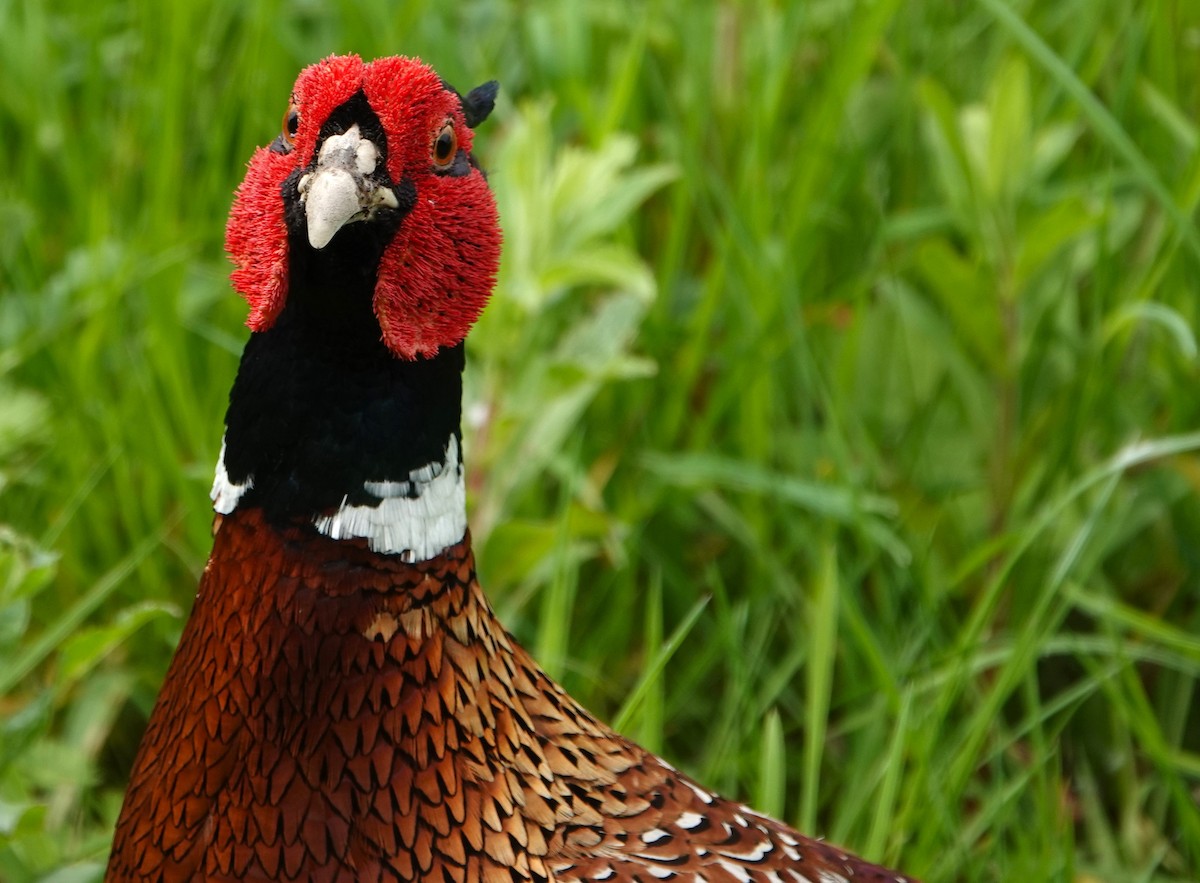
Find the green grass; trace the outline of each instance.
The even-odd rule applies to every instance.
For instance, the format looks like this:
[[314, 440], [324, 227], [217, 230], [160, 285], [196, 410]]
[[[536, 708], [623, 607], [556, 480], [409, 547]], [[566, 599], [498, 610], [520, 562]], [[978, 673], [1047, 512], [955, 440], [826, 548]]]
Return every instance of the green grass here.
[[507, 240], [503, 282], [471, 341], [468, 384], [470, 504], [483, 578], [504, 619], [584, 703], [711, 785], [928, 880], [1188, 881], [1200, 865], [1200, 366], [1198, 362], [1200, 9], [1192, 0], [726, 3], [352, 3], [101, 3], [0, 1], [0, 621], [0, 880], [96, 880], [134, 751], [209, 548], [207, 496], [226, 397], [245, 332], [221, 247], [225, 211], [253, 147], [274, 138], [297, 69], [331, 51], [420, 54], [462, 88], [497, 77], [504, 97], [476, 143], [499, 197]]

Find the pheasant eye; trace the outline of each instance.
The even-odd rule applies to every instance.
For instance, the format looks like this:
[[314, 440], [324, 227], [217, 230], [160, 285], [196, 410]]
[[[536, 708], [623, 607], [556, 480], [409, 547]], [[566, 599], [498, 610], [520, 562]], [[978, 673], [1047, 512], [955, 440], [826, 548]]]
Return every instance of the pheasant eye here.
[[432, 157], [434, 165], [441, 169], [448, 168], [455, 158], [457, 151], [457, 136], [454, 127], [451, 123], [445, 123], [434, 142], [432, 150]]
[[292, 146], [296, 135], [298, 131], [300, 119], [298, 110], [294, 105], [290, 105], [285, 115], [283, 125], [282, 138], [287, 145]]

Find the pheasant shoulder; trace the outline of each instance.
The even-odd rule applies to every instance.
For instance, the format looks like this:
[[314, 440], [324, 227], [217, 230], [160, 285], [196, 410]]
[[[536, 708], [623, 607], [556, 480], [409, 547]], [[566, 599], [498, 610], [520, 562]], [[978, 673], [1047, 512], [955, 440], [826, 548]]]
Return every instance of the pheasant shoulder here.
[[866, 862], [827, 843], [807, 838], [776, 821], [710, 792], [667, 763], [599, 723], [541, 671], [524, 651], [517, 647], [519, 689], [534, 722], [539, 749], [551, 767], [556, 824], [548, 840], [546, 867], [557, 881], [629, 883], [837, 883], [864, 880], [906, 883], [908, 879]]

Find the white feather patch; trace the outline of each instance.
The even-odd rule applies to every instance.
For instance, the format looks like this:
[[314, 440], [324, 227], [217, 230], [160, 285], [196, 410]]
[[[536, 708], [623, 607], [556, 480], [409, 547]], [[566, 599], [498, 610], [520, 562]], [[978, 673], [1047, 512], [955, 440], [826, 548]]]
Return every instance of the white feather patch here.
[[849, 883], [847, 878], [837, 873], [822, 869], [818, 871], [818, 878], [821, 883]]
[[405, 561], [421, 561], [433, 558], [462, 539], [466, 531], [465, 486], [457, 438], [452, 435], [447, 444], [443, 462], [429, 464], [414, 470], [404, 480], [386, 479], [364, 482], [364, 489], [381, 500], [377, 505], [350, 505], [345, 500], [335, 514], [315, 517], [314, 523], [318, 531], [334, 539], [365, 538], [373, 551], [401, 555]]
[[728, 857], [741, 861], [753, 863], [761, 862], [773, 849], [773, 845], [769, 840], [755, 845], [747, 852], [737, 852], [728, 849], [722, 850], [722, 854]]
[[253, 475], [249, 476], [243, 484], [234, 484], [229, 477], [224, 462], [226, 447], [225, 441], [223, 437], [214, 479], [210, 495], [214, 510], [221, 515], [227, 515], [233, 512], [244, 493], [253, 487]]
[[750, 883], [751, 876], [748, 870], [741, 866], [732, 862], [722, 859], [718, 859], [716, 864], [721, 867], [734, 877], [741, 883]]

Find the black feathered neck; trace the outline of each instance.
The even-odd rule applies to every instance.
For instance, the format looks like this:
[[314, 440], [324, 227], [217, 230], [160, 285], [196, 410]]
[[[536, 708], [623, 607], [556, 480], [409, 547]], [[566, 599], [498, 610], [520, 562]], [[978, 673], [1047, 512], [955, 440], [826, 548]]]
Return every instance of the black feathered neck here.
[[307, 520], [344, 503], [374, 505], [363, 483], [404, 479], [413, 470], [444, 460], [448, 439], [460, 436], [464, 344], [442, 349], [432, 358], [400, 359], [385, 346], [371, 305], [378, 255], [370, 260], [374, 237], [338, 235], [328, 248], [317, 253], [294, 235], [288, 301], [273, 328], [252, 334], [244, 351], [227, 410], [224, 465], [230, 483], [249, 486], [237, 505], [262, 507], [273, 521]]

